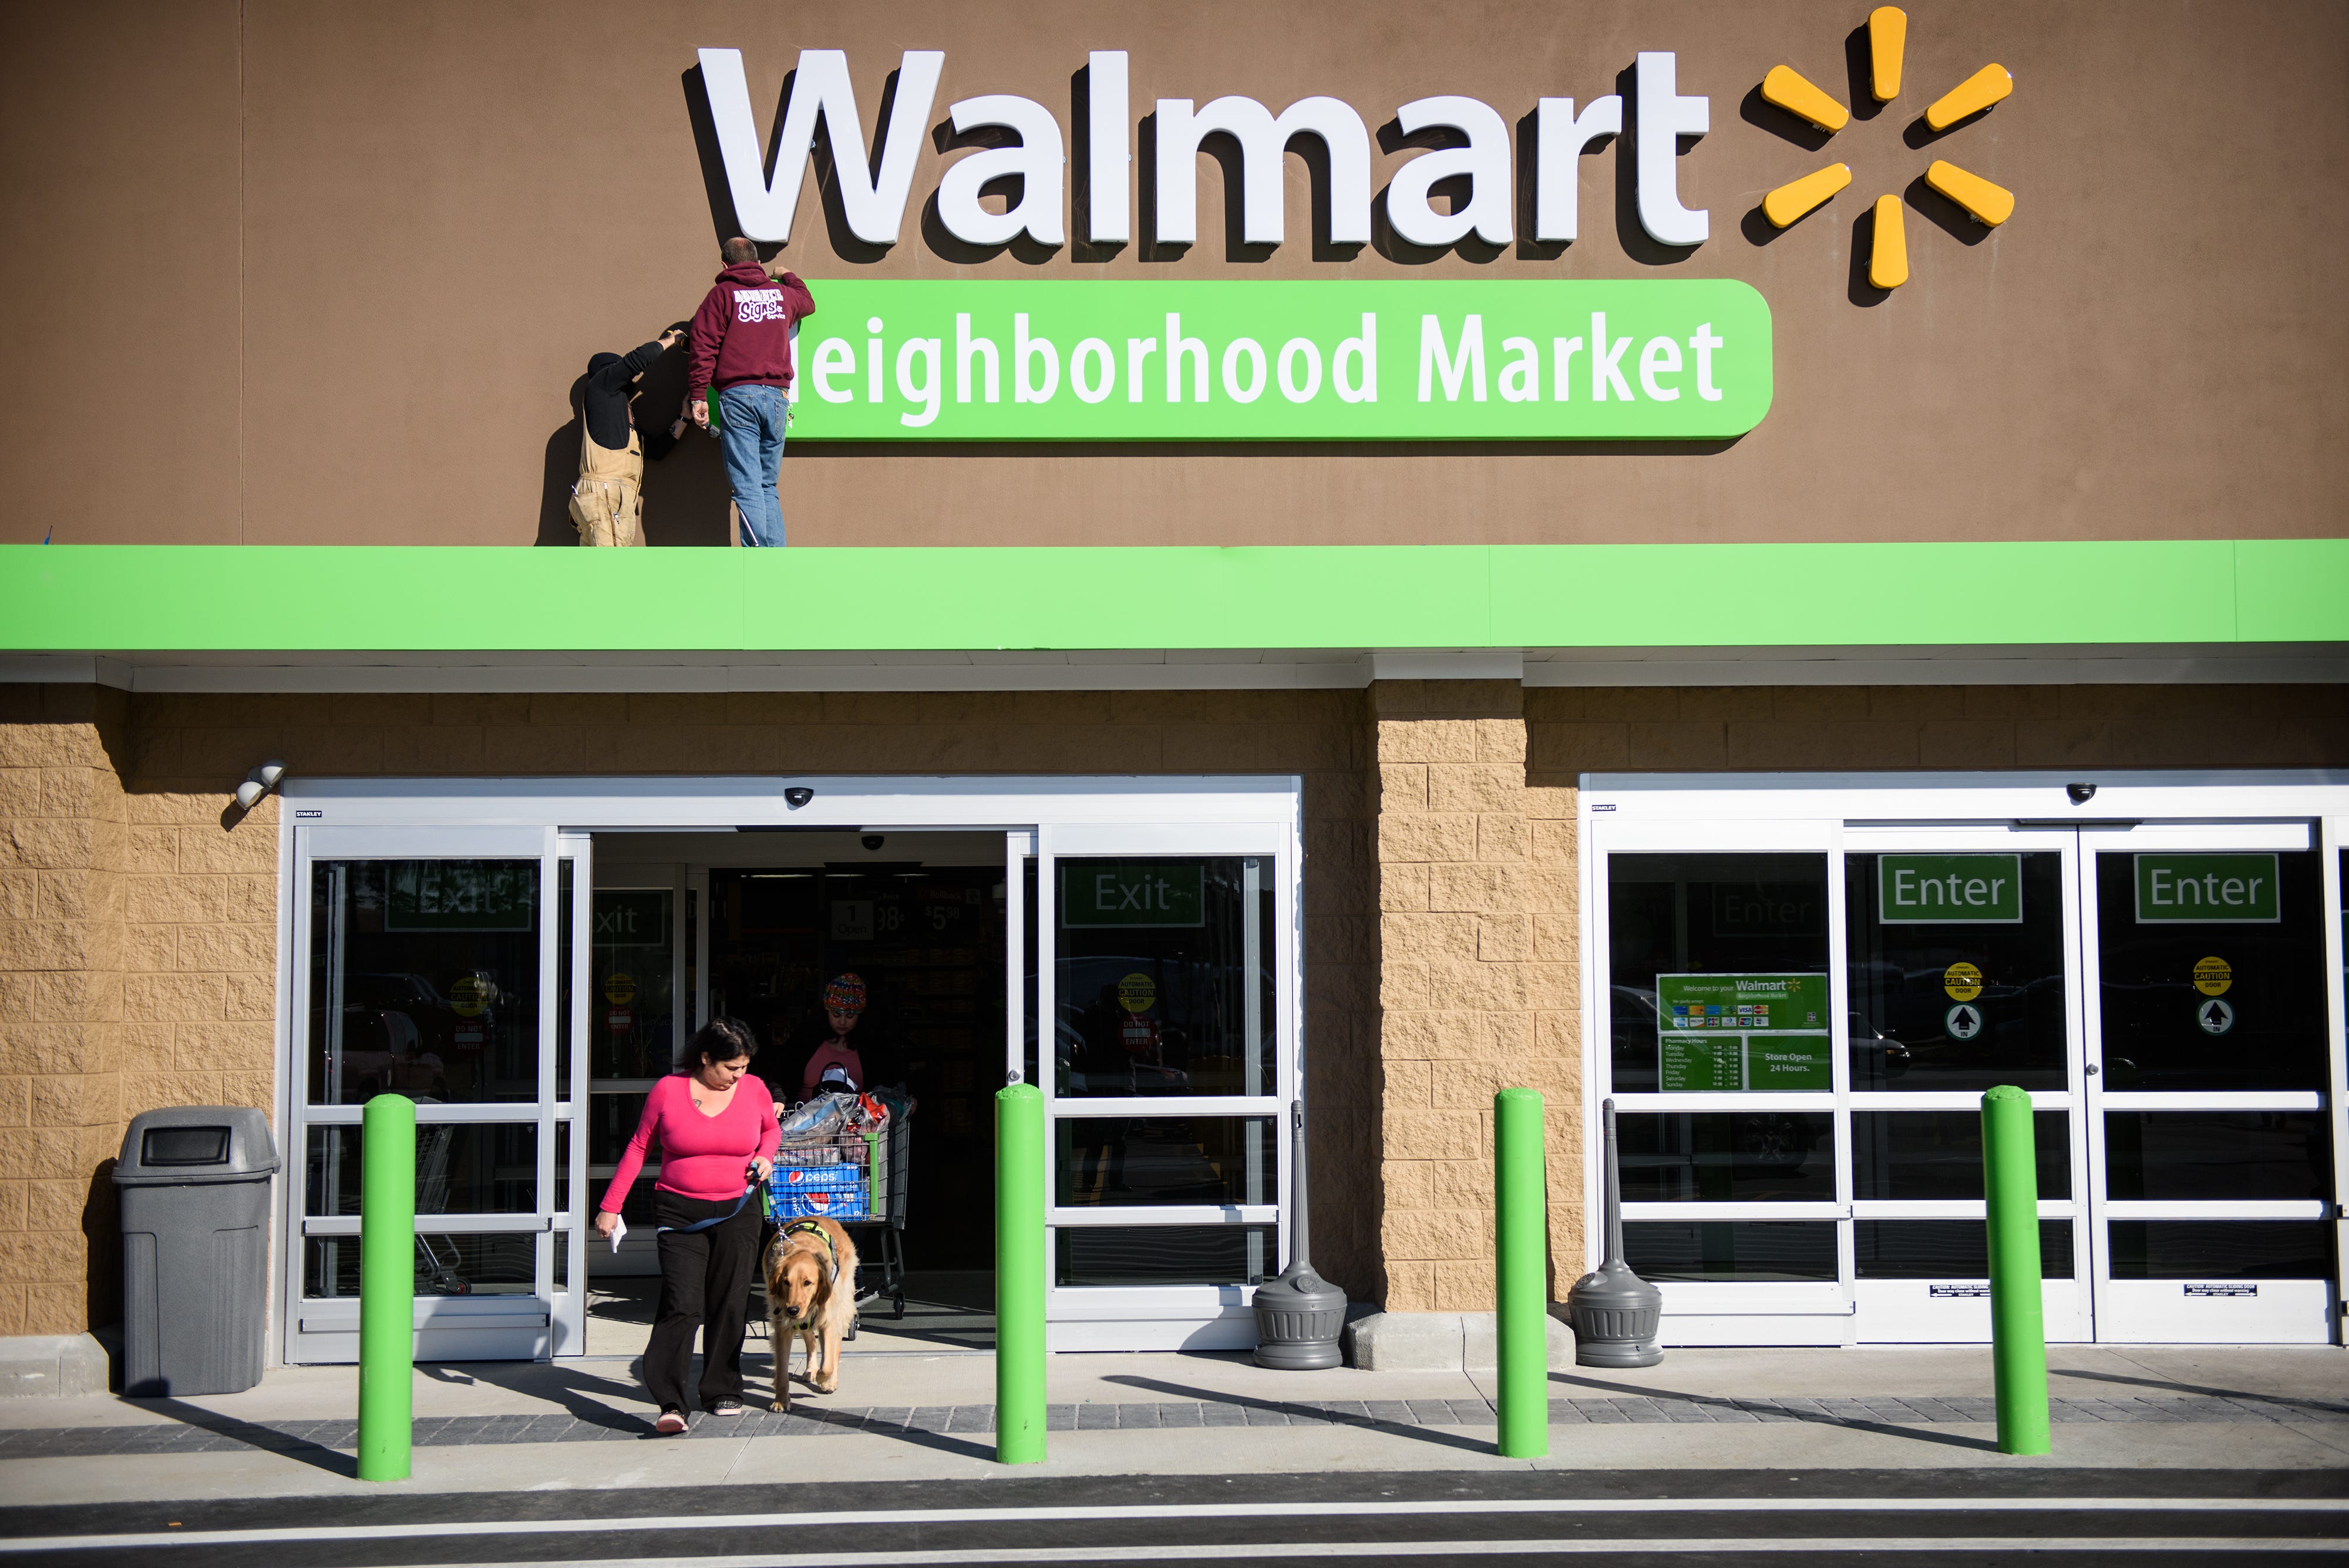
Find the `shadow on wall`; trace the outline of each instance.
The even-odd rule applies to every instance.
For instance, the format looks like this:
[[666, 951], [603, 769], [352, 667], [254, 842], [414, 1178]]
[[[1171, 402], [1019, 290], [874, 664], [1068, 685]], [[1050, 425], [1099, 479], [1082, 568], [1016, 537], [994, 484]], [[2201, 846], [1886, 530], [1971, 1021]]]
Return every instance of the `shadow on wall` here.
[[87, 1323], [92, 1325], [119, 1324], [123, 1319], [121, 1284], [122, 1245], [119, 1224], [119, 1198], [112, 1178], [119, 1160], [110, 1156], [99, 1161], [92, 1174], [87, 1192], [81, 1224], [88, 1250]]
[[[643, 491], [643, 526], [647, 545], [730, 545], [730, 495], [716, 441], [690, 424], [673, 450], [659, 462], [647, 461]], [[547, 437], [536, 545], [555, 546], [577, 545], [577, 533], [568, 513], [569, 495], [579, 472], [585, 379], [584, 372], [573, 381], [568, 396], [571, 418]], [[683, 407], [688, 363], [683, 345], [665, 354], [640, 380], [632, 403], [640, 433], [663, 433]], [[625, 352], [645, 340], [631, 331], [616, 332], [609, 351]], [[686, 302], [676, 317], [688, 316], [697, 300]], [[605, 351], [600, 344], [587, 352]]]

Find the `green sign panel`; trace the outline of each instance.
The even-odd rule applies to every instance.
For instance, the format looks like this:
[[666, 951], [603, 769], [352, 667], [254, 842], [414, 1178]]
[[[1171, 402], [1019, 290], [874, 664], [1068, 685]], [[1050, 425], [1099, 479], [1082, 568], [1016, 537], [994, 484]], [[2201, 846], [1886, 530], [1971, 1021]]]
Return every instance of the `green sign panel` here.
[[539, 862], [535, 860], [413, 860], [394, 862], [389, 870], [384, 925], [387, 930], [414, 932], [469, 932], [526, 931], [532, 929]]
[[1883, 924], [2020, 924], [2023, 919], [2020, 854], [1886, 854], [1878, 858], [1878, 921]]
[[658, 890], [599, 890], [594, 894], [594, 943], [600, 947], [661, 947], [671, 941], [671, 893]]
[[1171, 861], [1107, 864], [1097, 861], [1062, 862], [1060, 898], [1061, 925], [1070, 928], [1196, 928], [1204, 925], [1203, 870], [1197, 864]]
[[2138, 923], [2277, 923], [2281, 919], [2277, 854], [2270, 853], [2203, 854], [2140, 853], [2135, 856], [2136, 917]]
[[1657, 977], [1661, 1089], [1665, 1092], [1826, 1091], [1833, 1086], [1827, 975], [1811, 974], [1669, 974]]
[[851, 278], [811, 283], [820, 308], [798, 332], [792, 434], [796, 440], [1069, 441], [1723, 440], [1754, 429], [1773, 397], [1772, 318], [1766, 303], [1750, 285], [1725, 279], [1102, 281], [1061, 278], [987, 281]]

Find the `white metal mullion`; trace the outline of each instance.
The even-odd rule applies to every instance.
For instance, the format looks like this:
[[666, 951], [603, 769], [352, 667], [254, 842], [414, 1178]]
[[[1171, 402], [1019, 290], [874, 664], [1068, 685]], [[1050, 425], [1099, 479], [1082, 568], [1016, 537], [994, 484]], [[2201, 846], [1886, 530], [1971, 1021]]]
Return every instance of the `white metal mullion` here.
[[280, 1234], [280, 1359], [291, 1364], [298, 1345], [304, 1262], [303, 1227], [307, 1194], [305, 1175], [307, 1168], [308, 1054], [315, 1044], [308, 1039], [311, 958], [316, 938], [308, 829], [296, 828], [291, 885], [281, 896], [286, 907], [281, 929], [295, 945], [290, 968], [290, 995], [283, 1035], [285, 1041], [285, 1116], [279, 1125], [286, 1130], [286, 1146], [281, 1153]]
[[1843, 824], [1832, 823], [1826, 857], [1826, 967], [1830, 988], [1831, 1137], [1836, 1197], [1844, 1217], [1837, 1224], [1838, 1283], [1856, 1311], [1856, 1229], [1849, 1218], [1854, 1193], [1854, 1158], [1851, 1103], [1849, 1023], [1849, 921]]
[[1596, 1268], [1601, 1260], [1605, 1240], [1599, 1167], [1603, 1155], [1603, 1102], [1612, 1092], [1611, 1020], [1611, 946], [1608, 940], [1608, 877], [1604, 874], [1606, 851], [1590, 809], [1588, 774], [1579, 775], [1577, 858], [1581, 897], [1580, 924], [1583, 999], [1583, 1083], [1588, 1085], [1579, 1111], [1583, 1128], [1581, 1174], [1585, 1271]]
[[1053, 1301], [1057, 1232], [1049, 1220], [1055, 1189], [1054, 1173], [1058, 1145], [1055, 1104], [1057, 1084], [1058, 1020], [1055, 983], [1056, 950], [1057, 870], [1054, 864], [1051, 824], [1039, 822], [1034, 839], [1037, 874], [1035, 934], [1036, 997], [1038, 1045], [1037, 1086], [1043, 1097], [1044, 1134], [1041, 1189], [1033, 1198], [1048, 1216], [1042, 1262], [1042, 1286], [1048, 1304], [1046, 1343], [1048, 1355], [1051, 1345], [1050, 1303]]
[[1695, 1222], [1796, 1220], [1819, 1221], [1848, 1220], [1852, 1206], [1843, 1202], [1733, 1200], [1727, 1201], [1627, 1201], [1622, 1205], [1625, 1220], [1672, 1220]]
[[1274, 862], [1275, 953], [1273, 1006], [1275, 1010], [1276, 1093], [1293, 1098], [1297, 1110], [1296, 1137], [1277, 1118], [1272, 1131], [1278, 1209], [1277, 1258], [1293, 1258], [1296, 1247], [1293, 1216], [1294, 1185], [1305, 1173], [1290, 1169], [1297, 1147], [1304, 1147], [1309, 1165], [1312, 1136], [1308, 1112], [1306, 1069], [1308, 1048], [1305, 1009], [1302, 797], [1300, 791]]
[[[2075, 977], [2072, 1002], [2078, 1020], [2077, 1049], [2071, 1053], [2067, 1071], [2081, 1092], [2075, 1122], [2075, 1192], [2084, 1204], [2084, 1223], [2075, 1229], [2085, 1231], [2086, 1294], [2092, 1340], [2111, 1307], [2110, 1250], [2106, 1215], [2106, 1195], [2101, 1036], [2100, 916], [2097, 908], [2097, 853], [2084, 833], [2075, 833], [2070, 861], [2070, 898], [2066, 902]], [[2082, 1251], [2080, 1236], [2075, 1235], [2075, 1268]]]
[[[1025, 861], [1034, 839], [1030, 832], [1014, 830], [1005, 834], [1005, 917], [1004, 991], [1005, 996], [1004, 1085], [1019, 1083], [1024, 1075], [1025, 1003], [1025, 966], [1029, 960], [1025, 945]], [[1039, 1076], [1044, 1072], [1043, 1033], [1040, 1026]]]
[[[539, 940], [538, 1059], [534, 1207], [541, 1234], [533, 1246], [534, 1293], [548, 1312], [551, 1324], [553, 1309], [552, 1262], [554, 1201], [554, 1163], [555, 1078], [559, 1001], [561, 842], [555, 826], [544, 827], [537, 898]], [[589, 895], [574, 876], [574, 905]]]
[[1726, 1091], [1709, 1093], [1618, 1095], [1614, 1096], [1619, 1115], [1750, 1111], [1760, 1110], [1788, 1113], [1828, 1113], [1836, 1107], [1836, 1097], [1828, 1091], [1777, 1092]]
[[2341, 869], [2347, 818], [2322, 817], [2317, 822], [2324, 970], [2328, 1033], [2328, 1123], [2335, 1175], [2330, 1210], [2334, 1225], [2336, 1272], [2331, 1329], [2333, 1344], [2349, 1343], [2349, 1325], [2344, 1323], [2344, 1303], [2349, 1303], [2349, 1205], [2343, 1201], [2349, 1193], [2349, 954], [2344, 954], [2344, 921], [2349, 919]]
[[[592, 1122], [586, 1114], [588, 1085], [592, 1071], [590, 1037], [594, 879], [593, 838], [583, 835], [574, 839], [571, 992], [571, 1082], [560, 1086], [570, 1127], [567, 1163], [568, 1202], [555, 1219], [555, 1244], [567, 1248], [567, 1275], [574, 1305], [566, 1315], [578, 1333], [578, 1352], [584, 1354], [588, 1230], [584, 1218], [588, 1202], [587, 1145]], [[675, 922], [682, 919], [683, 896], [673, 890], [671, 1012], [673, 1033], [681, 1023], [677, 1003], [682, 995], [682, 945], [675, 940]]]
[[1126, 1207], [1053, 1206], [1046, 1210], [1050, 1224], [1075, 1228], [1138, 1228], [1189, 1226], [1258, 1226], [1278, 1224], [1280, 1206], [1271, 1204]]

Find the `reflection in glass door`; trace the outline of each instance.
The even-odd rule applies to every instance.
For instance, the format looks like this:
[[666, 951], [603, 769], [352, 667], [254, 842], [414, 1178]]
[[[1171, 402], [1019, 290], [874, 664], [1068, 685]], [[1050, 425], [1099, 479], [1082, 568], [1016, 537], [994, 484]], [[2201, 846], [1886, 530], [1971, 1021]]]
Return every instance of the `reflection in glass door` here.
[[580, 1295], [571, 1288], [578, 1248], [565, 1219], [571, 1168], [567, 1096], [572, 1019], [561, 979], [574, 953], [577, 866], [546, 830], [302, 829], [297, 835], [297, 906], [289, 1146], [298, 1152], [300, 1180], [287, 1183], [293, 1241], [285, 1273], [286, 1359], [296, 1363], [356, 1358], [363, 1107], [376, 1094], [400, 1093], [418, 1104], [415, 1275], [419, 1356], [447, 1358], [538, 1358], [577, 1350]]
[[1987, 1341], [1990, 1327], [1979, 1099], [1983, 1089], [2007, 1084], [2030, 1091], [2033, 1100], [2044, 1323], [2053, 1341], [2085, 1340], [2093, 1335], [2079, 1193], [2085, 1127], [2074, 1042], [2078, 1039], [2075, 832], [2001, 827], [1846, 830], [1844, 865], [1857, 1338], [1864, 1343]]
[[1927, 813], [1948, 826], [1883, 826], [1796, 816], [1723, 822], [1594, 823], [1593, 915], [1608, 968], [1599, 1092], [1618, 1098], [1630, 1262], [1662, 1287], [1679, 1343], [1966, 1342], [1989, 1336], [1979, 1097], [1995, 1084], [2024, 1087], [2034, 1100], [2044, 1319], [2052, 1340], [2325, 1344], [2339, 1295], [2340, 1038], [2349, 973], [2335, 974], [2339, 877], [2306, 825], [1966, 824], [1955, 793]]
[[1055, 1348], [1219, 1348], [1252, 1345], [1251, 1288], [1279, 1272], [1284, 1261], [1285, 1128], [1293, 1101], [1290, 1010], [1294, 909], [1286, 833], [1218, 829], [1199, 846], [1225, 852], [1174, 853], [1175, 835], [1160, 828], [1133, 835], [1130, 848], [1048, 831], [1033, 929], [1049, 935], [1037, 1006], [1050, 1022], [1051, 1060], [1042, 1067], [1051, 1153], [1050, 1295]]
[[2328, 1342], [2335, 1273], [2329, 1006], [2322, 865], [2305, 825], [2232, 829], [2153, 827], [2093, 837], [2087, 950], [2094, 955], [2088, 1105], [2092, 1191], [2101, 1219], [2095, 1257], [2100, 1339], [2168, 1342]]

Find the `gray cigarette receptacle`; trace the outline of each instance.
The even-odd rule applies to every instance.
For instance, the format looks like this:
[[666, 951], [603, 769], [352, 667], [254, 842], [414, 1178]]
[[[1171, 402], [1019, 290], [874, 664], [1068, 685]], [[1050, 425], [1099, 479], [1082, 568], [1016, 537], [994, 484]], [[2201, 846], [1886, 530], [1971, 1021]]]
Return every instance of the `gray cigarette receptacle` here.
[[136, 1397], [238, 1393], [259, 1383], [263, 1368], [271, 1178], [280, 1162], [263, 1113], [250, 1107], [181, 1107], [144, 1112], [129, 1126], [113, 1178], [119, 1190], [124, 1266], [123, 1393]]

